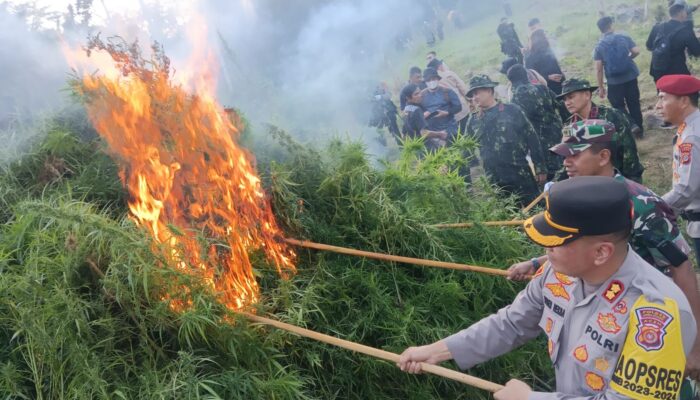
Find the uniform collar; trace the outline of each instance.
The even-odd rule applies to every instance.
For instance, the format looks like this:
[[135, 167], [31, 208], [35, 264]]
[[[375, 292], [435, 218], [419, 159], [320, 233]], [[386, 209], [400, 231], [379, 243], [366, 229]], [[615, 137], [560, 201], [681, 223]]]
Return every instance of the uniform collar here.
[[697, 110], [697, 109], [687, 117], [686, 118], [684, 121], [686, 124], [687, 125], [693, 124], [694, 123], [700, 119], [700, 110]]

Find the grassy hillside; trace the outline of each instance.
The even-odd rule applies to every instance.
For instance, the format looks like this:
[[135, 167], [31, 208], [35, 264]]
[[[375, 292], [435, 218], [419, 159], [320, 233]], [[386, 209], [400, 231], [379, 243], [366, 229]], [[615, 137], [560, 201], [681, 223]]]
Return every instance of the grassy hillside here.
[[[534, 17], [538, 17], [551, 38], [562, 68], [568, 77], [583, 77], [594, 83], [595, 79], [592, 51], [600, 36], [596, 23], [601, 11], [620, 20], [614, 25], [617, 31], [629, 34], [643, 51], [636, 60], [641, 72], [639, 79], [642, 96], [642, 109], [645, 114], [651, 112], [655, 103], [656, 92], [653, 81], [649, 74], [650, 53], [645, 49], [645, 42], [661, 6], [664, 10], [665, 0], [648, 0], [647, 20], [631, 22], [623, 21], [634, 10], [644, 14], [645, 1], [607, 0], [603, 2], [585, 2], [569, 0], [516, 0], [511, 2], [513, 10], [512, 20], [523, 43], [527, 40], [527, 22]], [[446, 38], [431, 49], [421, 42], [422, 37], [416, 39], [419, 44], [388, 72], [398, 88], [405, 78], [408, 68], [412, 65], [425, 66], [425, 54], [432, 50], [466, 81], [472, 74], [487, 73], [494, 79], [503, 83], [507, 79], [497, 71], [504, 56], [500, 52], [496, 28], [502, 15], [502, 9], [499, 13], [474, 19], [468, 28], [458, 30], [446, 23]], [[663, 193], [670, 187], [671, 131], [648, 129], [645, 138], [638, 141], [640, 157], [646, 169], [644, 176], [645, 183], [658, 192]], [[468, 1], [463, 10], [465, 16], [470, 15]], [[595, 101], [609, 106], [608, 100], [602, 100], [596, 96]], [[699, 66], [698, 62], [692, 59], [691, 66]]]

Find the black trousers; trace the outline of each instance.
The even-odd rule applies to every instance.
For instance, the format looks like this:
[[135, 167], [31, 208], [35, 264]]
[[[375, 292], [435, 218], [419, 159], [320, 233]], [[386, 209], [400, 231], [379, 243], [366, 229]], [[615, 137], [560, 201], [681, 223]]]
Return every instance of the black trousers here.
[[608, 83], [608, 99], [613, 107], [623, 112], [627, 113], [631, 116], [632, 120], [639, 128], [643, 130], [643, 120], [640, 102], [640, 93], [637, 79], [636, 79], [620, 84], [613, 85]]

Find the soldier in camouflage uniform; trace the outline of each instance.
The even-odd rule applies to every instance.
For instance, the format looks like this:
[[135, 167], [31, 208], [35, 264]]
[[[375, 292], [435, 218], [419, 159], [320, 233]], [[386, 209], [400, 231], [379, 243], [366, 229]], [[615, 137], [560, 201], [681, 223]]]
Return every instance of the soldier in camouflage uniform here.
[[[521, 109], [517, 105], [500, 103], [495, 99], [494, 88], [498, 84], [485, 75], [478, 75], [471, 79], [468, 95], [480, 109], [480, 113], [472, 114], [467, 125], [467, 133], [478, 140], [480, 157], [485, 171], [490, 177], [492, 182], [508, 193], [516, 195], [521, 204], [527, 204], [539, 195], [538, 184], [546, 180], [547, 169], [540, 141], [534, 129]], [[536, 182], [526, 158], [529, 152], [538, 177]]]
[[[673, 210], [663, 199], [644, 186], [622, 176], [611, 164], [611, 144], [615, 128], [610, 122], [599, 120], [583, 120], [568, 126], [563, 130], [564, 136], [562, 142], [551, 149], [555, 153], [564, 158], [564, 165], [570, 178], [581, 176], [609, 176], [625, 184], [630, 195], [634, 213], [633, 231], [628, 240], [632, 249], [646, 261], [664, 274], [669, 275], [674, 282], [683, 291], [691, 305], [700, 304], [700, 298], [692, 264], [689, 259], [690, 247], [682, 235]], [[547, 255], [539, 258], [513, 265], [509, 270], [510, 278], [516, 280], [524, 279], [525, 275], [533, 273], [537, 267], [547, 261]], [[681, 399], [693, 399], [689, 380], [683, 386]], [[700, 314], [697, 307], [693, 306], [695, 318], [700, 322]]]
[[562, 120], [557, 111], [557, 102], [556, 95], [545, 85], [533, 85], [529, 81], [526, 69], [521, 64], [516, 64], [507, 71], [507, 76], [512, 84], [512, 103], [518, 105], [523, 111], [539, 136], [547, 166], [547, 179], [551, 180], [557, 171], [561, 169], [561, 162], [558, 156], [547, 150], [561, 141]]
[[588, 80], [579, 79], [569, 79], [563, 83], [562, 94], [557, 97], [563, 99], [568, 110], [573, 116], [565, 123], [570, 124], [585, 119], [602, 119], [610, 122], [616, 127], [616, 132], [613, 138], [613, 148], [612, 162], [622, 175], [637, 182], [641, 183], [644, 169], [639, 160], [636, 143], [631, 130], [631, 123], [627, 116], [618, 110], [603, 106], [599, 106], [592, 102], [592, 92], [598, 88], [589, 84]]

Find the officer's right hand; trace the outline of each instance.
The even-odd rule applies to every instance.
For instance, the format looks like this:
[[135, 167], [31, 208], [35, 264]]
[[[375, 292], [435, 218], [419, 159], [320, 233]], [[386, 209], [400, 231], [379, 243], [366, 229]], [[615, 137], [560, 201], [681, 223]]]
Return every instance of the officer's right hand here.
[[528, 277], [534, 273], [534, 266], [531, 260], [521, 262], [511, 265], [507, 271], [508, 272], [507, 279], [515, 281], [523, 281], [528, 279]]

